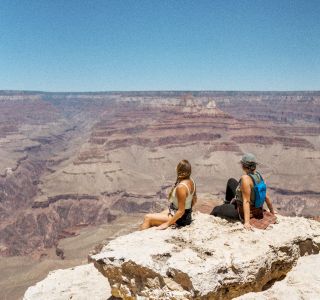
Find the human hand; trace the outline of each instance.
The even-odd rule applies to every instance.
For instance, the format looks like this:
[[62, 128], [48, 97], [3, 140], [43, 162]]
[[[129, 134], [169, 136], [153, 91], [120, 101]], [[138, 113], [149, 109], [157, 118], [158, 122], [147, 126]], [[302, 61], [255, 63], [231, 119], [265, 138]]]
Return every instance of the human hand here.
[[156, 227], [157, 230], [164, 230], [168, 228], [169, 227], [169, 223], [167, 222], [164, 223]]
[[244, 228], [249, 231], [253, 231], [253, 228], [250, 223], [244, 223]]

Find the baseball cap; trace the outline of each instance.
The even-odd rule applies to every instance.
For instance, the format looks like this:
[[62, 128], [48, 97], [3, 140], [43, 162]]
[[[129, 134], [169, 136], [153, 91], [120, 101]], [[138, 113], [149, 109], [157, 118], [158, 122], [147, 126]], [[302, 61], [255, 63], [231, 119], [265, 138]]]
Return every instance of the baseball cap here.
[[242, 158], [240, 162], [245, 165], [257, 164], [257, 161], [255, 156], [251, 153], [245, 153]]

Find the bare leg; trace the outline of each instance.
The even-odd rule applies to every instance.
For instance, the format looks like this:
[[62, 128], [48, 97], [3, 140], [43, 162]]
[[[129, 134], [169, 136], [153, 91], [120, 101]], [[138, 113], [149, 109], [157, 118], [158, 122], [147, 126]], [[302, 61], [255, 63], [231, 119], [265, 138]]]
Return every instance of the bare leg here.
[[147, 229], [153, 226], [158, 226], [168, 221], [171, 216], [169, 218], [168, 214], [168, 210], [166, 210], [160, 213], [149, 214], [145, 215], [144, 220], [140, 227], [140, 231], [141, 230]]

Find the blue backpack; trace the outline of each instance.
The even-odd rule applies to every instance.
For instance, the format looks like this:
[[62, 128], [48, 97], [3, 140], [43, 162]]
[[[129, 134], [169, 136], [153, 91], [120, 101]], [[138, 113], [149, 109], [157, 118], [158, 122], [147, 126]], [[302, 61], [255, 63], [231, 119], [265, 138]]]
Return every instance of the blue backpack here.
[[253, 174], [248, 174], [252, 179], [254, 183], [255, 202], [255, 207], [257, 208], [261, 208], [263, 205], [266, 199], [266, 193], [267, 187], [260, 173], [256, 172], [259, 176], [261, 180], [259, 181], [261, 182], [257, 183], [252, 175]]

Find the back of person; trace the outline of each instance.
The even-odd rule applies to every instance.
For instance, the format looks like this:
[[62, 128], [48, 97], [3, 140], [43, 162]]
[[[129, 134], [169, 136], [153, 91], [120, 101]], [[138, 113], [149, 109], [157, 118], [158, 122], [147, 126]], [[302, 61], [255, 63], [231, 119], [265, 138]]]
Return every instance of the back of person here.
[[[243, 199], [241, 189], [241, 178], [236, 189], [235, 197], [237, 201], [240, 205], [243, 203]], [[255, 206], [255, 200], [256, 198], [254, 188], [254, 183], [251, 188], [250, 197], [250, 204], [251, 206]], [[253, 178], [256, 183], [260, 183], [262, 179], [260, 173], [256, 172], [250, 174]]]
[[173, 190], [170, 197], [169, 215], [173, 216], [176, 212], [178, 209], [178, 200], [176, 195], [176, 191], [179, 186], [179, 188], [183, 187], [186, 189], [187, 193], [185, 201], [185, 209], [184, 213], [181, 218], [176, 221], [176, 225], [181, 226], [183, 226], [191, 224], [192, 220], [192, 208], [193, 198], [195, 194], [195, 189], [196, 191], [194, 180], [190, 177], [191, 178], [179, 182]]
[[195, 191], [195, 185], [194, 181], [190, 176], [190, 180], [185, 180], [179, 183], [174, 189], [171, 195], [170, 201], [171, 201], [176, 209], [178, 209], [178, 200], [176, 196], [176, 190], [178, 186], [184, 186], [187, 190], [187, 196], [185, 202], [185, 209], [191, 209], [192, 205], [192, 201]]

